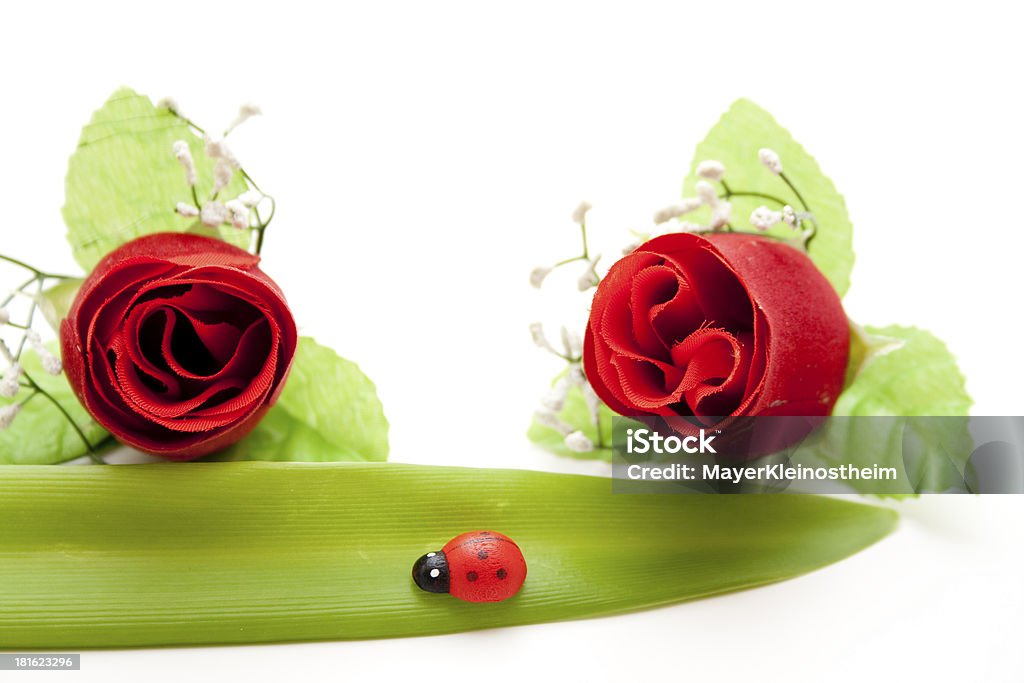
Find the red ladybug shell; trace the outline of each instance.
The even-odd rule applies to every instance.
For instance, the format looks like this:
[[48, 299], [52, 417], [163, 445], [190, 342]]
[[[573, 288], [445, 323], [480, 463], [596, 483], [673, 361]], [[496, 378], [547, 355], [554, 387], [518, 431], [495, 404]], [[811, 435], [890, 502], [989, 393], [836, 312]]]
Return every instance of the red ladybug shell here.
[[517, 593], [525, 580], [527, 572], [526, 562], [521, 551], [514, 541], [500, 533], [489, 531], [474, 531], [457, 536], [447, 543], [442, 550], [448, 562], [450, 581], [450, 593], [457, 598], [472, 602], [497, 602], [511, 597]]

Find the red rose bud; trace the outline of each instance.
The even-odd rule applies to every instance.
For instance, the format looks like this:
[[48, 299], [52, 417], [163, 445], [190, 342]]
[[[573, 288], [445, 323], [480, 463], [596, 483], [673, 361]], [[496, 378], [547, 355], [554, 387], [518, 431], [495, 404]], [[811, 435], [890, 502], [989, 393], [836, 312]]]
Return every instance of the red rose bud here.
[[597, 288], [586, 332], [583, 359], [586, 375], [600, 398], [615, 412], [633, 417], [660, 416], [675, 430], [690, 431], [694, 425], [725, 428], [739, 416], [828, 416], [842, 389], [849, 348], [849, 325], [835, 290], [804, 253], [771, 238], [750, 234], [726, 233], [705, 235], [678, 233], [655, 238], [615, 263]]
[[189, 460], [225, 448], [248, 434], [280, 395], [296, 349], [298, 331], [280, 288], [258, 268], [259, 257], [219, 240], [190, 234], [164, 233], [139, 238], [106, 255], [85, 281], [60, 329], [64, 364], [71, 387], [93, 418], [124, 444], [173, 460]]

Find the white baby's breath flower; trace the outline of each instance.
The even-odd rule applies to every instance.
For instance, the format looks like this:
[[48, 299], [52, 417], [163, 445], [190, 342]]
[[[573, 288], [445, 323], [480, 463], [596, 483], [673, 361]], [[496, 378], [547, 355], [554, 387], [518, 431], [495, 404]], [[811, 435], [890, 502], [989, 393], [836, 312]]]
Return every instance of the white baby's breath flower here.
[[773, 173], [777, 175], [781, 174], [783, 170], [781, 159], [775, 151], [769, 148], [761, 148], [758, 153], [759, 161]]
[[585, 223], [586, 215], [593, 206], [587, 201], [582, 201], [572, 213], [572, 221], [581, 225]]
[[539, 267], [532, 269], [530, 276], [530, 283], [532, 287], [539, 289], [548, 275], [554, 270], [550, 267]]
[[11, 364], [17, 363], [9, 347], [3, 339], [0, 339], [0, 356], [3, 356], [8, 363]]
[[622, 255], [626, 256], [632, 253], [638, 249], [642, 245], [641, 241], [637, 240], [628, 244], [622, 248]]
[[657, 226], [691, 212], [699, 208], [704, 203], [701, 198], [694, 197], [692, 198], [684, 198], [678, 202], [661, 209], [654, 214], [653, 221]]
[[213, 176], [214, 180], [213, 191], [214, 196], [218, 193], [231, 182], [234, 170], [231, 164], [226, 160], [222, 158], [217, 160], [213, 170]]
[[719, 181], [723, 178], [725, 171], [724, 165], [720, 162], [716, 160], [707, 160], [701, 162], [698, 166], [696, 172], [698, 176], [707, 180], [714, 181]]
[[198, 208], [191, 204], [183, 202], [178, 202], [175, 209], [178, 214], [184, 217], [196, 217], [200, 213]]
[[783, 212], [775, 211], [766, 206], [758, 206], [752, 213], [750, 217], [751, 224], [757, 229], [761, 231], [766, 231], [783, 220]]
[[534, 419], [541, 425], [555, 430], [564, 435], [568, 435], [574, 431], [572, 427], [557, 417], [556, 413], [541, 409], [534, 412]]
[[239, 162], [223, 139], [216, 138], [206, 135], [204, 141], [206, 154], [213, 159], [222, 159], [236, 169], [240, 168]]
[[157, 104], [157, 108], [164, 108], [175, 114], [180, 114], [180, 108], [176, 100], [171, 97], [162, 97]]
[[0, 397], [11, 399], [20, 391], [20, 385], [19, 381], [22, 374], [22, 368], [20, 363], [15, 363], [7, 368], [0, 383]]
[[13, 404], [0, 408], [0, 431], [9, 428], [20, 411], [22, 406], [19, 404]]
[[782, 210], [782, 218], [785, 223], [795, 229], [799, 227], [799, 220], [792, 206], [788, 205], [785, 205]]
[[703, 204], [713, 207], [719, 200], [717, 192], [713, 186], [709, 182], [701, 180], [696, 183], [695, 190], [698, 197]]
[[196, 171], [194, 161], [188, 143], [183, 140], [173, 142], [172, 149], [175, 156], [184, 169], [186, 174], [186, 181], [189, 186], [194, 186], [196, 183]]
[[235, 120], [228, 126], [228, 131], [232, 131], [251, 117], [262, 114], [262, 110], [259, 106], [251, 103], [246, 103], [241, 106]]
[[723, 200], [718, 200], [712, 207], [712, 214], [709, 225], [714, 230], [719, 230], [727, 225], [731, 218], [731, 203]]
[[224, 205], [228, 212], [231, 224], [237, 229], [244, 229], [249, 227], [249, 208], [238, 199], [234, 199], [225, 203]]
[[28, 330], [25, 334], [26, 339], [32, 348], [40, 358], [44, 371], [51, 375], [57, 376], [62, 372], [63, 368], [61, 360], [52, 354], [43, 343], [39, 333], [35, 330]]
[[7, 308], [0, 307], [0, 326], [5, 325], [10, 322], [10, 314]]
[[215, 201], [209, 201], [203, 207], [200, 216], [201, 223], [209, 227], [218, 227], [228, 220], [228, 210], [221, 202]]
[[61, 375], [63, 368], [61, 359], [50, 353], [40, 354], [43, 368], [46, 373], [53, 376]]
[[565, 436], [564, 441], [566, 447], [575, 452], [581, 453], [593, 451], [594, 445], [590, 439], [579, 430], [572, 432]]
[[558, 355], [558, 353], [547, 338], [544, 332], [542, 323], [538, 322], [534, 322], [529, 327], [532, 339], [535, 345], [542, 349]]
[[237, 199], [243, 203], [248, 208], [255, 208], [265, 196], [262, 193], [256, 190], [248, 190], [240, 195]]
[[541, 400], [541, 405], [545, 411], [556, 414], [563, 409], [568, 390], [568, 381], [562, 376], [545, 394]]

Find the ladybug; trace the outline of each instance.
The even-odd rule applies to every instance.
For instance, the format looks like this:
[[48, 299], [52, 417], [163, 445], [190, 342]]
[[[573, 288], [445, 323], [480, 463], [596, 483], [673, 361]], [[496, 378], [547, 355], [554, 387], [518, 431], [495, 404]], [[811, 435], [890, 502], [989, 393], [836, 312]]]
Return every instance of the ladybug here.
[[519, 591], [526, 577], [527, 567], [522, 553], [517, 544], [505, 535], [491, 531], [473, 531], [456, 536], [439, 551], [430, 552], [417, 559], [412, 570], [412, 577], [417, 586], [425, 591], [433, 593], [449, 593], [459, 599], [471, 602], [498, 602], [511, 597]]

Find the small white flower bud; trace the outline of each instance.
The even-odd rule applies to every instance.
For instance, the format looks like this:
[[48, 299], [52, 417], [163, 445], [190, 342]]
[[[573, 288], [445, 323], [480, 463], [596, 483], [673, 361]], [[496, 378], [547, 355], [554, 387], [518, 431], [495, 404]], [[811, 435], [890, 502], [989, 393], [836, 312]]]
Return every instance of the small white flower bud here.
[[530, 283], [532, 287], [539, 289], [548, 275], [553, 271], [553, 268], [547, 267], [536, 267], [531, 271], [530, 278]]
[[176, 212], [183, 217], [197, 217], [200, 212], [194, 205], [183, 202], [178, 202], [176, 206]]
[[173, 143], [172, 148], [175, 156], [184, 169], [186, 174], [186, 181], [189, 186], [194, 186], [196, 183], [196, 171], [193, 158], [188, 143], [183, 140], [178, 140]]
[[207, 135], [204, 139], [206, 154], [213, 159], [222, 159], [236, 169], [240, 168], [239, 162], [223, 139], [217, 139]]
[[22, 374], [22, 366], [18, 363], [13, 363], [5, 372], [2, 380], [0, 380], [0, 397], [9, 399], [14, 397], [20, 389], [19, 381]]
[[731, 204], [723, 200], [718, 200], [712, 207], [712, 214], [710, 222], [710, 227], [714, 230], [719, 230], [724, 227], [729, 223], [731, 216]]
[[557, 355], [557, 352], [551, 344], [544, 333], [542, 323], [536, 322], [531, 324], [529, 328], [534, 344], [540, 348], [555, 354]]
[[233, 174], [233, 168], [229, 162], [222, 158], [217, 160], [213, 170], [213, 177], [214, 181], [213, 190], [214, 195], [218, 193], [231, 182]]
[[0, 431], [9, 428], [21, 409], [21, 404], [14, 404], [0, 408]]
[[569, 425], [560, 419], [554, 413], [542, 409], [534, 412], [534, 419], [541, 425], [557, 431], [563, 435], [567, 435], [573, 432], [573, 428]]
[[228, 220], [228, 210], [222, 203], [215, 201], [211, 201], [204, 205], [201, 212], [201, 222], [208, 227], [218, 227]]
[[799, 227], [799, 220], [792, 206], [788, 205], [785, 205], [782, 210], [782, 218], [785, 223], [795, 229]]
[[566, 447], [575, 452], [583, 453], [593, 451], [594, 445], [590, 439], [580, 431], [574, 431], [565, 436], [564, 442]]
[[582, 201], [572, 213], [572, 221], [581, 225], [585, 223], [586, 215], [593, 206], [587, 201]]
[[14, 365], [16, 361], [10, 349], [4, 340], [0, 338], [0, 354], [6, 359], [8, 363]]
[[18, 381], [5, 377], [0, 382], [0, 397], [7, 398], [7, 399], [14, 398], [20, 389], [20, 385]]
[[256, 190], [249, 190], [236, 197], [242, 204], [251, 209], [256, 207], [264, 197], [262, 193]]
[[60, 375], [63, 370], [62, 360], [48, 352], [46, 353], [40, 353], [41, 360], [44, 371], [48, 374], [54, 376]]
[[707, 180], [714, 181], [719, 181], [723, 178], [725, 171], [724, 165], [720, 162], [716, 160], [707, 160], [701, 162], [698, 166], [696, 172], [698, 176]]
[[585, 374], [580, 363], [572, 363], [568, 369], [566, 376], [570, 385], [578, 387], [582, 387], [587, 382]]
[[697, 182], [695, 188], [698, 197], [702, 203], [713, 207], [720, 201], [716, 190], [709, 182], [701, 180]]
[[224, 205], [228, 212], [231, 224], [237, 229], [244, 229], [249, 227], [249, 208], [244, 205], [239, 199], [227, 201]]
[[175, 114], [180, 114], [180, 108], [176, 100], [171, 97], [164, 97], [157, 102], [157, 108], [164, 108]]
[[250, 103], [246, 103], [241, 106], [235, 119], [228, 128], [228, 131], [234, 130], [237, 127], [253, 116], [262, 114], [261, 108], [257, 105]]
[[541, 399], [541, 404], [545, 411], [556, 414], [563, 410], [568, 390], [568, 381], [563, 377], [558, 380], [553, 387], [549, 389]]
[[779, 175], [783, 170], [782, 162], [778, 154], [773, 150], [769, 148], [763, 148], [759, 150], [758, 155], [759, 161], [773, 173]]
[[768, 206], [758, 206], [752, 213], [750, 217], [751, 224], [757, 229], [761, 231], [766, 231], [783, 220], [783, 212], [771, 210]]
[[10, 322], [10, 314], [7, 308], [0, 307], [0, 326], [5, 325]]
[[666, 207], [658, 211], [654, 215], [653, 220], [656, 225], [659, 225], [698, 209], [704, 202], [699, 198], [684, 198], [680, 202]]

